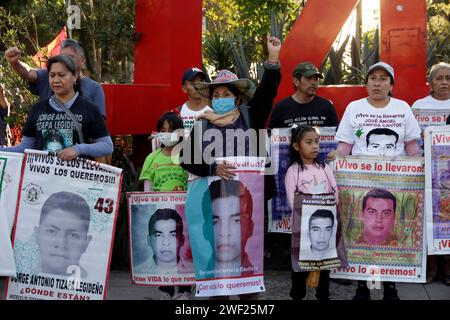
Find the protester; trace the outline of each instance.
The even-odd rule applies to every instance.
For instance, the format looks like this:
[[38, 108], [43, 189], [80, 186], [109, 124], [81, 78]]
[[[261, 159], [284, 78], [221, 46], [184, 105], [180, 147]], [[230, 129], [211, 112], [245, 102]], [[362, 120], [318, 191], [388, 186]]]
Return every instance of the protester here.
[[450, 112], [450, 64], [442, 62], [437, 64], [433, 65], [430, 71], [428, 79], [429, 82], [430, 94], [427, 96], [414, 102], [412, 106], [413, 109], [425, 109], [442, 110]]
[[144, 191], [186, 191], [188, 174], [179, 166], [179, 155], [172, 152], [173, 148], [181, 141], [182, 137], [183, 124], [182, 120], [178, 114], [174, 112], [165, 112], [158, 121], [157, 126], [158, 133], [154, 136], [161, 141], [161, 147], [149, 154], [145, 160], [140, 176], [140, 181], [144, 181]]
[[[226, 143], [227, 139], [226, 129], [230, 129], [246, 131], [250, 129], [256, 130], [264, 128], [267, 119], [281, 79], [280, 68], [278, 58], [281, 42], [277, 37], [268, 37], [269, 59], [264, 63], [265, 71], [262, 80], [255, 92], [253, 83], [247, 79], [239, 79], [235, 74], [228, 70], [221, 70], [212, 83], [194, 83], [194, 87], [204, 96], [212, 100], [212, 111], [206, 112], [199, 118], [204, 120], [197, 123], [200, 128], [199, 134], [209, 129], [216, 129], [220, 131], [223, 137], [223, 150], [215, 150], [217, 155], [213, 152], [210, 157], [202, 157], [201, 163], [195, 163], [194, 154], [203, 154], [203, 150], [209, 145], [208, 141], [204, 141], [202, 136], [198, 136], [193, 129], [188, 140], [194, 142], [201, 139], [202, 143], [187, 143], [183, 149], [181, 166], [191, 173], [198, 176], [218, 176], [225, 179], [231, 180], [234, 175], [229, 169], [234, 169], [225, 163], [216, 163], [212, 161], [213, 157], [224, 156], [245, 156], [259, 146], [246, 143], [243, 152], [237, 154], [237, 146], [234, 142], [234, 150], [227, 150], [226, 144], [230, 147], [231, 143]], [[237, 137], [228, 137], [229, 141]], [[200, 150], [193, 148], [200, 146]], [[256, 152], [251, 155], [256, 157]]]
[[[96, 105], [102, 115], [106, 120], [105, 96], [101, 85], [97, 82], [82, 74], [82, 70], [85, 66], [86, 61], [85, 56], [84, 49], [78, 41], [71, 39], [67, 39], [62, 42], [60, 54], [66, 55], [72, 58], [75, 63], [77, 75], [80, 80], [81, 86], [80, 94], [85, 97]], [[10, 47], [5, 52], [6, 59], [12, 67], [15, 72], [23, 79], [29, 82], [29, 88], [32, 93], [39, 96], [40, 100], [44, 100], [51, 97], [54, 94], [48, 80], [49, 79], [48, 70], [44, 69], [34, 69], [24, 62], [20, 60], [21, 54], [21, 50], [16, 47]]]
[[[442, 62], [432, 66], [428, 78], [430, 90], [430, 94], [427, 96], [414, 102], [412, 106], [413, 109], [419, 109], [442, 110], [447, 115], [450, 111], [450, 64]], [[445, 256], [429, 255], [427, 258], [427, 283], [430, 283], [437, 278], [439, 269], [442, 268], [443, 272], [444, 283], [450, 286], [450, 255]], [[446, 119], [446, 124], [450, 124], [450, 113]]]
[[[263, 129], [268, 118], [281, 79], [280, 66], [278, 58], [281, 47], [281, 41], [275, 37], [267, 36], [267, 46], [269, 53], [269, 59], [264, 63], [265, 71], [262, 79], [255, 92], [253, 83], [247, 79], [239, 79], [233, 72], [221, 69], [212, 83], [194, 83], [194, 87], [204, 96], [212, 100], [212, 111], [207, 111], [200, 117], [202, 121], [197, 122], [182, 150], [182, 159], [181, 166], [194, 175], [203, 177], [210, 176], [217, 176], [226, 180], [232, 180], [235, 175], [231, 170], [235, 168], [225, 162], [216, 163], [215, 158], [227, 156], [266, 156], [266, 149], [257, 151], [260, 142], [250, 139], [245, 139], [246, 134], [258, 137], [258, 129]], [[217, 141], [212, 142], [206, 133], [218, 133]], [[256, 294], [240, 295], [241, 298], [257, 298]], [[266, 188], [269, 192], [273, 192], [275, 188]], [[212, 146], [217, 147], [211, 151]], [[211, 153], [205, 151], [210, 149]], [[201, 159], [197, 162], [199, 155]], [[267, 195], [266, 200], [271, 196]]]
[[[290, 156], [291, 165], [288, 169], [285, 178], [285, 185], [288, 202], [290, 207], [294, 210], [294, 196], [296, 192], [301, 192], [307, 194], [320, 194], [334, 192], [337, 200], [337, 187], [334, 175], [330, 167], [318, 159], [319, 143], [319, 136], [315, 129], [309, 125], [294, 126], [291, 137]], [[292, 285], [290, 295], [294, 300], [302, 300], [306, 295], [306, 281], [310, 272], [296, 272], [292, 271]], [[329, 282], [330, 270], [321, 270], [318, 285], [316, 289], [316, 297], [320, 300], [329, 300]]]
[[49, 145], [46, 140], [49, 130], [57, 130], [64, 138], [64, 149], [57, 152], [58, 157], [64, 160], [72, 160], [79, 156], [92, 158], [111, 155], [113, 151], [113, 144], [108, 132], [105, 121], [94, 104], [79, 93], [80, 84], [74, 62], [69, 56], [59, 55], [49, 59], [48, 64], [49, 83], [54, 95], [33, 105], [22, 131], [22, 142], [14, 147], [0, 148], [3, 151], [22, 152], [26, 149], [33, 149], [47, 151], [55, 151], [47, 149]]
[[5, 146], [9, 144], [8, 141], [8, 132], [9, 128], [5, 120], [6, 117], [9, 116], [10, 109], [10, 105], [4, 94], [4, 89], [2, 85], [0, 83], [0, 146]]
[[268, 125], [269, 128], [281, 128], [290, 127], [295, 124], [299, 125], [304, 124], [321, 127], [336, 127], [338, 124], [338, 119], [335, 108], [332, 103], [328, 100], [316, 95], [319, 81], [323, 76], [318, 70], [316, 66], [310, 62], [302, 62], [297, 65], [293, 72], [293, 83], [295, 90], [294, 94], [277, 103], [272, 112]]
[[[180, 142], [183, 136], [183, 122], [180, 116], [175, 112], [165, 112], [158, 121], [157, 126], [158, 133], [157, 136], [161, 142], [161, 148], [157, 149], [147, 156], [142, 169], [139, 180], [144, 181], [144, 191], [155, 191], [159, 192], [168, 191], [185, 191], [187, 188], [188, 173], [179, 165], [179, 155], [173, 152], [173, 147]], [[191, 294], [191, 286], [178, 286], [178, 292], [175, 296], [175, 287], [171, 286], [160, 286], [161, 298], [165, 300], [169, 299], [184, 300], [189, 299]]]
[[[317, 127], [336, 127], [338, 124], [338, 119], [335, 107], [331, 101], [316, 95], [320, 79], [323, 79], [323, 76], [314, 64], [306, 61], [298, 64], [293, 71], [293, 85], [295, 92], [290, 96], [282, 100], [276, 104], [269, 119], [268, 128], [287, 128], [292, 126], [305, 124]], [[288, 236], [277, 234], [277, 241], [285, 243], [284, 247], [289, 248], [291, 239]], [[293, 287], [301, 286], [303, 284], [296, 285], [297, 274], [292, 271]], [[344, 284], [349, 284], [346, 280], [338, 280]]]
[[184, 72], [182, 79], [182, 89], [184, 93], [188, 96], [188, 100], [182, 105], [178, 108], [180, 112], [181, 117], [183, 121], [184, 128], [190, 130], [194, 127], [195, 120], [205, 112], [213, 110], [208, 106], [208, 100], [199, 93], [194, 87], [194, 83], [202, 82], [206, 82], [206, 76], [203, 71], [196, 67], [192, 67]]
[[[347, 107], [337, 130], [336, 139], [339, 143], [336, 152], [329, 155], [328, 159], [332, 161], [334, 154], [345, 155], [390, 155], [397, 156], [401, 155], [418, 156], [419, 152], [418, 140], [420, 136], [420, 128], [408, 104], [401, 100], [393, 98], [391, 92], [394, 85], [394, 68], [385, 62], [380, 62], [371, 66], [366, 77], [366, 86], [368, 93], [368, 97], [351, 102]], [[397, 133], [398, 139], [394, 147], [384, 148], [384, 152], [368, 147], [367, 135], [373, 128], [389, 128]], [[354, 300], [370, 300], [370, 292], [365, 281], [358, 281], [358, 286]], [[399, 300], [394, 282], [384, 282], [384, 300]], [[388, 135], [384, 135], [385, 139], [390, 139]], [[390, 143], [382, 143], [386, 146]]]

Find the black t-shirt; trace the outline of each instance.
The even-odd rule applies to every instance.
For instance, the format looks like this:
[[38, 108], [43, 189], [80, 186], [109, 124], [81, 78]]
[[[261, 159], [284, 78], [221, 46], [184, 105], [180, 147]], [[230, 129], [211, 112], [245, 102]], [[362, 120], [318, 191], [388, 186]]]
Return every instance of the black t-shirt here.
[[338, 117], [334, 106], [329, 100], [316, 96], [309, 103], [301, 104], [297, 102], [290, 95], [288, 98], [284, 99], [275, 105], [270, 118], [268, 126], [270, 128], [281, 128], [290, 127], [294, 124], [300, 125], [303, 124], [308, 124], [313, 126], [328, 127], [334, 127], [338, 125]]
[[[22, 133], [24, 136], [35, 137], [37, 142], [36, 149], [46, 151], [50, 150], [54, 151], [70, 147], [80, 142], [77, 131], [73, 122], [63, 111], [59, 112], [53, 109], [50, 105], [48, 99], [37, 102], [33, 107], [29, 114]], [[88, 143], [92, 139], [97, 139], [109, 135], [104, 119], [95, 105], [83, 96], [79, 96], [70, 108], [70, 110], [75, 116], [79, 123], [81, 124], [84, 143]]]
[[450, 124], [450, 113], [447, 118], [446, 124], [448, 124], [446, 125]]

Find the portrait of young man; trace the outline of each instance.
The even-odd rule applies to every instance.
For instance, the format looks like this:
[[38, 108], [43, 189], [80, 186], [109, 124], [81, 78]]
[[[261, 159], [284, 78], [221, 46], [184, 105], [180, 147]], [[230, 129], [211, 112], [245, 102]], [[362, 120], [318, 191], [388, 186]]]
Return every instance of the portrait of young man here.
[[148, 259], [137, 265], [133, 269], [134, 273], [146, 274], [147, 273], [177, 273], [183, 270], [182, 259], [180, 259], [180, 248], [184, 245], [183, 224], [183, 220], [176, 210], [169, 208], [159, 208], [150, 217], [148, 221], [146, 248], [151, 249], [151, 253]]
[[39, 249], [40, 263], [40, 272], [58, 275], [70, 276], [78, 267], [80, 272], [81, 278], [87, 278], [88, 272], [79, 263], [81, 257], [86, 251], [88, 246], [92, 239], [92, 236], [88, 234], [91, 215], [89, 206], [84, 198], [74, 193], [64, 191], [52, 194], [44, 203], [42, 207], [39, 221], [39, 225], [35, 230], [37, 237], [37, 244]]
[[399, 137], [398, 133], [390, 129], [386, 128], [375, 128], [370, 131], [366, 136], [367, 148], [368, 153], [375, 155], [391, 156], [395, 154], [397, 144]]
[[[252, 220], [253, 208], [253, 201], [250, 191], [240, 181], [236, 180], [226, 181], [221, 179], [213, 181], [209, 187], [209, 191], [212, 209], [212, 220], [214, 231], [214, 267], [217, 277], [253, 275], [253, 270], [246, 249], [247, 242], [252, 235], [254, 225]], [[241, 273], [241, 267], [245, 270]]]
[[358, 242], [361, 243], [373, 245], [390, 245], [395, 239], [394, 231], [396, 216], [396, 204], [397, 204], [395, 196], [387, 190], [375, 188], [369, 191], [363, 198], [362, 209], [360, 213], [360, 219], [363, 225], [362, 234], [358, 237]]
[[317, 209], [308, 217], [302, 220], [307, 224], [307, 233], [304, 233], [307, 239], [303, 239], [300, 252], [299, 259], [304, 260], [318, 261], [337, 257], [335, 238], [336, 233], [335, 230], [335, 216], [331, 210], [323, 209]]

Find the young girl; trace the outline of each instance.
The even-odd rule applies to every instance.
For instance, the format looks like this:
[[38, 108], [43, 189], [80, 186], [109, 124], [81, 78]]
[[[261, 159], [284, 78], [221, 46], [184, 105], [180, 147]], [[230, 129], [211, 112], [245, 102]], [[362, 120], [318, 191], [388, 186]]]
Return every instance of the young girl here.
[[[179, 154], [172, 154], [172, 149], [180, 142], [182, 135], [177, 133], [178, 129], [184, 130], [183, 126], [183, 122], [180, 116], [174, 112], [167, 112], [161, 116], [157, 124], [158, 137], [161, 143], [161, 147], [148, 155], [144, 163], [141, 174], [139, 179], [144, 181], [144, 191], [170, 192], [171, 191], [185, 191], [187, 187], [188, 174], [179, 164]], [[161, 294], [161, 299], [178, 299], [182, 300], [189, 299], [191, 291], [191, 286], [179, 286], [178, 293], [174, 298], [175, 290], [175, 286], [160, 286]]]
[[[292, 132], [290, 149], [291, 165], [288, 169], [285, 178], [285, 185], [288, 202], [292, 209], [294, 202], [294, 197], [296, 190], [306, 194], [315, 194], [330, 193], [334, 192], [337, 200], [337, 185], [332, 171], [330, 167], [319, 160], [318, 156], [319, 148], [319, 135], [314, 128], [308, 125], [303, 125], [293, 128]], [[295, 300], [302, 300], [306, 295], [306, 280], [310, 272], [296, 272], [292, 271], [292, 287], [289, 295]], [[329, 300], [329, 270], [321, 270], [318, 286], [316, 290], [316, 297], [320, 300]]]

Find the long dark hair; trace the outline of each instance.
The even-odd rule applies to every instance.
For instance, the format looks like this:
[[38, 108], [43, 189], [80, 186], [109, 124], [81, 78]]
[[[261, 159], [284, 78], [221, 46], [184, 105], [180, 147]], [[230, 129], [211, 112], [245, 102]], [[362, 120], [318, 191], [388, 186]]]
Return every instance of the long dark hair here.
[[[302, 160], [299, 151], [294, 150], [293, 144], [296, 143], [300, 146], [300, 141], [304, 138], [305, 133], [310, 132], [317, 132], [313, 126], [307, 125], [301, 125], [292, 129], [290, 149], [290, 165], [295, 164], [293, 163], [298, 163], [302, 171], [305, 169], [305, 165]], [[325, 167], [324, 162], [320, 160], [317, 156], [312, 162], [322, 168]]]
[[157, 123], [157, 131], [160, 132], [163, 126], [165, 121], [167, 121], [171, 129], [174, 131], [178, 129], [182, 129], [184, 128], [183, 123], [183, 121], [179, 114], [178, 114], [174, 112], [170, 111], [165, 113], [160, 117], [160, 118]]
[[69, 71], [71, 73], [74, 75], [78, 75], [78, 76], [75, 83], [74, 84], [74, 91], [79, 93], [81, 96], [81, 83], [76, 67], [75, 63], [72, 58], [66, 55], [58, 55], [50, 58], [47, 63], [47, 69], [49, 73], [51, 69], [51, 66], [55, 63], [62, 63]]

